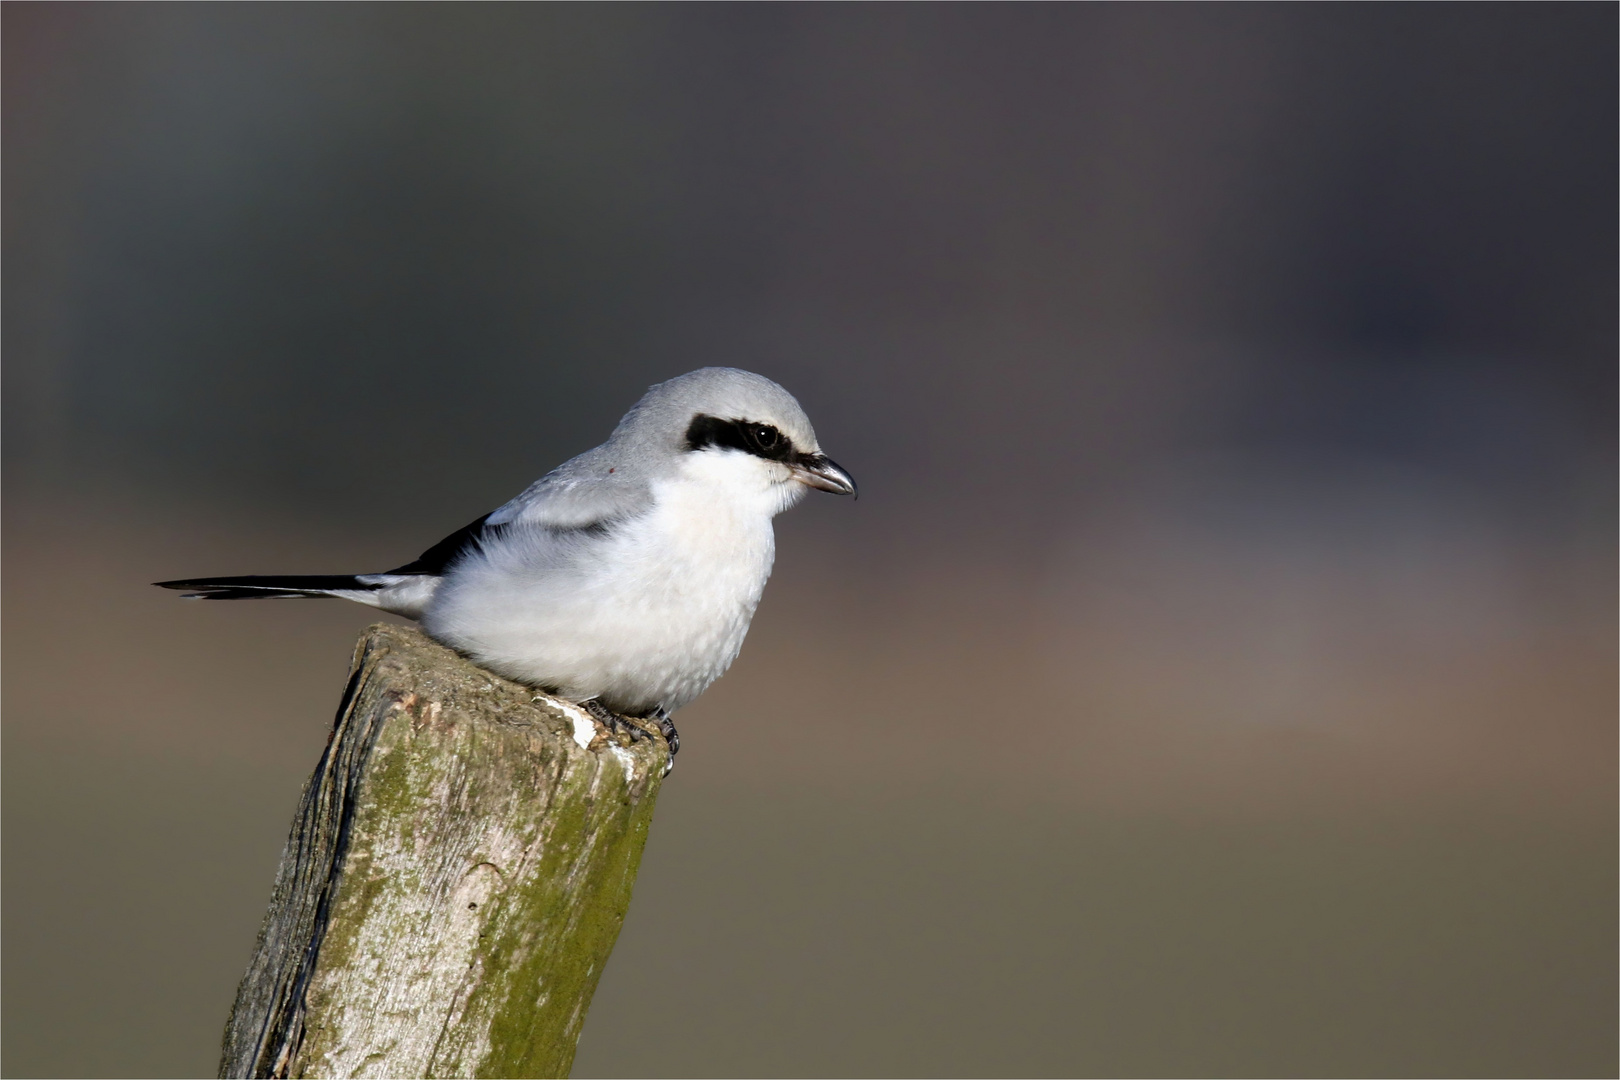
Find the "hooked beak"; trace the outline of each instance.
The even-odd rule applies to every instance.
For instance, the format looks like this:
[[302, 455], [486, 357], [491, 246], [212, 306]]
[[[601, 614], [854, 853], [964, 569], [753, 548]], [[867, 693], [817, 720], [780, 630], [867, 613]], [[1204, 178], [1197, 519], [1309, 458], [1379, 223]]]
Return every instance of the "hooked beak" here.
[[790, 465], [794, 478], [808, 486], [826, 491], [858, 497], [857, 487], [853, 478], [843, 469], [824, 455], [819, 454], [801, 454]]

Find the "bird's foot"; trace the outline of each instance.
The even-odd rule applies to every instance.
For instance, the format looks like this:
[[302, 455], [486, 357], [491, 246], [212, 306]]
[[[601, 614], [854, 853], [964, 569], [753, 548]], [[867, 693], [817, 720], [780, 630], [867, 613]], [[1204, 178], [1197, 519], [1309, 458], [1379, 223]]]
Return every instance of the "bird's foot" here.
[[613, 711], [596, 699], [590, 699], [580, 703], [583, 708], [606, 729], [609, 735], [617, 741], [620, 736], [627, 737], [632, 744], [648, 738], [652, 735], [632, 719]]
[[657, 725], [668, 746], [671, 760], [675, 757], [678, 752], [680, 744], [679, 734], [668, 713], [660, 707], [646, 717]]
[[666, 743], [669, 753], [663, 775], [667, 776], [673, 767], [673, 760], [678, 751], [680, 743], [678, 732], [667, 712], [660, 707], [644, 717], [633, 718], [618, 714], [594, 698], [580, 703], [583, 708], [606, 729], [609, 735], [617, 741], [621, 735], [627, 737], [632, 744], [654, 736], [638, 721], [646, 721], [656, 726]]

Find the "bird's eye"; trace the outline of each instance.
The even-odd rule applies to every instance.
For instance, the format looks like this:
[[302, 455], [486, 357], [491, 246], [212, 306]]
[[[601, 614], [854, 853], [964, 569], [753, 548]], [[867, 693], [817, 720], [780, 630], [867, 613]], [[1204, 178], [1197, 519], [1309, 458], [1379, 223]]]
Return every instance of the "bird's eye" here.
[[763, 450], [770, 451], [776, 448], [780, 439], [780, 434], [776, 429], [767, 425], [757, 424], [752, 426], [752, 432], [759, 447]]

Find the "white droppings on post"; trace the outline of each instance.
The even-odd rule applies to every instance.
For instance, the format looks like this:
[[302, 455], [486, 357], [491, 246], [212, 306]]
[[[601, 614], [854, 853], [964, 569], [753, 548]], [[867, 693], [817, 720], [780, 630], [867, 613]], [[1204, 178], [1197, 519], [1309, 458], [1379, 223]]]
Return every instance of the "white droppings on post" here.
[[596, 722], [585, 710], [571, 702], [547, 695], [544, 699], [536, 698], [561, 710], [569, 719], [572, 725], [572, 736], [577, 745], [583, 749], [589, 747], [597, 732]]
[[631, 778], [635, 776], [636, 769], [634, 757], [623, 747], [610, 743], [608, 748], [613, 755], [620, 763], [627, 777]]

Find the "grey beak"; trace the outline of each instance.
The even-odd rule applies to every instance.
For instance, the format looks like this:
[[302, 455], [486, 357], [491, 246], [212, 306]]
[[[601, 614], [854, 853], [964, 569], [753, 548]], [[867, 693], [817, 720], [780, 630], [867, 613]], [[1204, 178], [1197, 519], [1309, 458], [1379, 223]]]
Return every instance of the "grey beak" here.
[[856, 482], [846, 471], [822, 454], [803, 454], [790, 464], [795, 478], [806, 485], [822, 490], [859, 497]]

